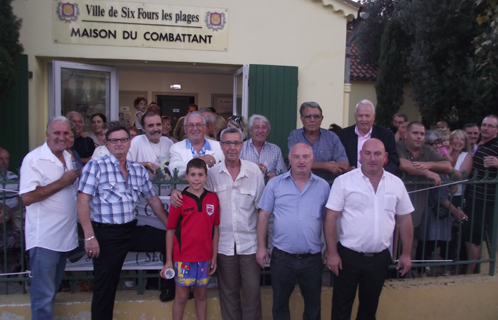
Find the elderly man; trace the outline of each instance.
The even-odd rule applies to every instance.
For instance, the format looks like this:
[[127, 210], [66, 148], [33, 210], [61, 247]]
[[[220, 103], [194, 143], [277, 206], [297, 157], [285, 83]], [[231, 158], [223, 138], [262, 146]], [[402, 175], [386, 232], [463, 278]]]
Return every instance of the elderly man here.
[[[179, 118], [173, 131], [173, 137], [179, 141], [183, 140], [185, 135], [184, 124], [185, 116]], [[192, 113], [190, 112], [198, 111], [198, 106], [194, 104], [189, 104], [187, 114]]]
[[80, 172], [72, 166], [71, 156], [66, 150], [66, 144], [70, 134], [70, 122], [64, 117], [60, 116], [48, 121], [46, 135], [46, 143], [27, 154], [23, 160], [20, 172], [20, 188], [19, 193], [26, 208], [25, 236], [26, 240], [26, 248], [29, 252], [30, 257], [31, 283], [30, 292], [32, 319], [52, 319], [55, 295], [59, 288], [65, 267], [68, 252], [77, 247], [76, 210], [75, 200], [77, 188], [76, 180]]
[[208, 108], [202, 108], [198, 111], [200, 111], [204, 118], [206, 122], [205, 134], [206, 138], [213, 140], [216, 140], [216, 133], [217, 135], [216, 126], [216, 121], [217, 117], [215, 113], [214, 113]]
[[[149, 172], [149, 178], [154, 178], [160, 168], [163, 175], [168, 168], [170, 147], [174, 144], [169, 138], [162, 136], [162, 121], [159, 115], [151, 111], [147, 111], [141, 118], [142, 129], [145, 134], [138, 136], [132, 140], [127, 159], [138, 163], [144, 166]], [[165, 227], [161, 221], [155, 216], [149, 216], [137, 214], [137, 225], [132, 238], [130, 251], [141, 252], [161, 252], [164, 256], [166, 253], [165, 241], [166, 233]], [[174, 300], [175, 284], [173, 279], [167, 280], [161, 279], [162, 283], [161, 289], [160, 300], [163, 302]], [[163, 196], [167, 196], [171, 194], [172, 185], [161, 185], [161, 193], [155, 184], [155, 192]], [[151, 289], [157, 286], [157, 279], [147, 279], [146, 289]], [[145, 207], [147, 199], [141, 197], [140, 201]]]
[[194, 158], [200, 158], [205, 161], [208, 167], [212, 167], [216, 164], [223, 160], [223, 151], [221, 150], [219, 142], [206, 139], [205, 136], [205, 129], [206, 123], [204, 118], [200, 112], [195, 111], [186, 115], [184, 119], [184, 124], [186, 139], [180, 141], [172, 146], [170, 150], [170, 170], [178, 169], [178, 177], [182, 177], [185, 175], [185, 171], [188, 161]]
[[83, 118], [81, 114], [75, 111], [70, 111], [66, 116], [75, 128], [74, 135], [75, 133], [74, 142], [72, 149], [76, 151], [80, 157], [82, 163], [85, 164], [92, 158], [93, 153], [95, 149], [95, 144], [92, 138], [88, 137], [84, 135], [83, 130], [84, 123]]
[[291, 170], [269, 181], [258, 204], [260, 208], [257, 227], [258, 247], [256, 258], [262, 269], [269, 258], [266, 243], [270, 215], [274, 214], [273, 252], [272, 250], [271, 268], [273, 295], [273, 307], [272, 311], [274, 319], [290, 319], [289, 300], [294, 288], [297, 279], [305, 305], [303, 319], [320, 319], [321, 303], [322, 264], [321, 253], [323, 245], [321, 238], [325, 205], [329, 192], [329, 186], [327, 182], [312, 173], [313, 154], [311, 148], [307, 144], [299, 143], [291, 148], [289, 158], [291, 165]]
[[[400, 159], [399, 171], [406, 173], [406, 181], [423, 181], [429, 179], [436, 185], [441, 185], [441, 180], [439, 174], [445, 173], [447, 174], [451, 173], [453, 169], [450, 162], [439, 154], [431, 147], [425, 144], [425, 127], [421, 122], [413, 121], [408, 126], [406, 140], [396, 142], [397, 152]], [[426, 207], [428, 194], [427, 190], [423, 191], [417, 191], [417, 189], [424, 189], [428, 185], [412, 185], [409, 189], [416, 192], [411, 193], [411, 199], [415, 207], [415, 211], [412, 215], [413, 221], [413, 225], [416, 227], [420, 225]]]
[[[489, 238], [495, 217], [494, 215], [496, 183], [491, 183], [487, 184], [469, 184], [466, 189], [465, 197], [466, 199], [465, 212], [473, 217], [468, 220], [472, 222], [463, 225], [463, 238], [466, 243], [469, 250], [469, 259], [472, 260], [478, 259], [482, 240], [485, 238], [481, 231], [483, 227]], [[481, 139], [476, 152], [473, 158], [473, 168], [477, 173], [477, 180], [482, 180], [488, 174], [487, 179], [497, 179], [498, 157], [498, 117], [495, 115], [489, 115], [483, 119], [481, 126]], [[470, 273], [474, 273], [475, 269], [475, 264], [471, 264], [470, 269]]]
[[479, 126], [475, 123], [468, 123], [464, 125], [463, 129], [467, 135], [470, 143], [471, 151], [472, 156], [474, 156], [478, 148], [478, 143], [480, 132]]
[[281, 173], [287, 171], [280, 148], [276, 145], [266, 141], [271, 129], [270, 123], [268, 119], [262, 115], [255, 114], [249, 118], [249, 128], [251, 136], [251, 139], [245, 141], [239, 158], [256, 163], [264, 175], [266, 172], [270, 179]]
[[167, 215], [160, 200], [155, 194], [146, 169], [141, 165], [126, 159], [130, 146], [130, 136], [128, 130], [124, 127], [113, 127], [106, 132], [106, 140], [110, 154], [90, 161], [84, 168], [81, 176], [77, 201], [78, 216], [84, 233], [85, 250], [88, 256], [93, 259], [94, 273], [94, 291], [91, 308], [92, 314], [92, 319], [112, 319], [115, 295], [123, 262], [132, 244], [131, 240], [137, 222], [135, 218], [135, 208], [141, 196], [145, 197], [153, 211], [163, 224], [167, 225]]
[[357, 288], [360, 302], [356, 319], [375, 319], [379, 298], [391, 259], [389, 252], [396, 220], [399, 226], [402, 243], [402, 252], [396, 269], [403, 267], [401, 273], [402, 277], [410, 270], [411, 260], [410, 256], [413, 236], [413, 227], [410, 213], [414, 210], [402, 180], [382, 169], [388, 156], [381, 141], [377, 139], [369, 139], [362, 147], [360, 154], [362, 166], [337, 178], [332, 186], [327, 204], [327, 212], [325, 222], [325, 235], [327, 246], [327, 266], [334, 274], [334, 288], [332, 302], [332, 320], [350, 319]]
[[[260, 269], [256, 260], [257, 240], [257, 232], [256, 227], [258, 216], [257, 206], [264, 188], [263, 175], [257, 165], [251, 162], [239, 158], [243, 143], [242, 132], [236, 128], [227, 128], [221, 132], [221, 144], [224, 156], [224, 160], [213, 167], [209, 170], [205, 188], [216, 193], [220, 203], [220, 236], [218, 248], [217, 268], [221, 311], [223, 319], [262, 319], [259, 279], [260, 279]], [[181, 205], [181, 193], [175, 189], [171, 197], [171, 204], [177, 207]]]
[[8, 151], [0, 146], [0, 186], [6, 192], [0, 192], [0, 225], [3, 223], [3, 219], [1, 211], [4, 210], [6, 213], [6, 217], [10, 222], [14, 228], [19, 231], [21, 223], [19, 206], [18, 195], [18, 191], [19, 187], [18, 184], [6, 184], [2, 185], [1, 182], [4, 178], [11, 181], [18, 181], [19, 177], [13, 172], [8, 170], [10, 162], [10, 155]]
[[375, 116], [375, 108], [372, 102], [368, 100], [362, 100], [356, 105], [354, 114], [355, 116], [356, 124], [343, 129], [337, 134], [345, 148], [350, 167], [360, 168], [362, 166], [359, 155], [363, 145], [366, 141], [372, 138], [376, 138], [383, 142], [388, 156], [387, 162], [384, 166], [385, 170], [393, 174], [397, 173], [399, 165], [399, 158], [396, 149], [395, 139], [393, 133], [388, 129], [374, 124]]
[[314, 161], [312, 167], [313, 172], [320, 177], [330, 182], [336, 176], [345, 172], [349, 169], [349, 165], [345, 150], [340, 140], [336, 134], [320, 127], [323, 118], [321, 107], [315, 102], [304, 102], [300, 107], [300, 111], [301, 120], [304, 128], [293, 130], [288, 137], [288, 146], [289, 150], [296, 144], [301, 142], [309, 145], [313, 149]]

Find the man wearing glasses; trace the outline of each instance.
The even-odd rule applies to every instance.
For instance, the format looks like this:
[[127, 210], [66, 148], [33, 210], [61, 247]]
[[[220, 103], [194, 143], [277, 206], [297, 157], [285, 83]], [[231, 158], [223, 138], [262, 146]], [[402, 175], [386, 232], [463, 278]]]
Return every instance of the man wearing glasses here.
[[106, 134], [106, 141], [110, 154], [90, 161], [86, 165], [82, 173], [78, 190], [77, 205], [78, 217], [84, 232], [85, 251], [88, 256], [93, 259], [94, 275], [94, 291], [91, 308], [92, 314], [92, 319], [112, 319], [115, 295], [123, 262], [131, 246], [130, 240], [137, 223], [134, 211], [137, 204], [142, 196], [146, 198], [155, 215], [160, 219], [163, 224], [167, 225], [167, 215], [162, 203], [155, 193], [146, 168], [139, 164], [126, 159], [130, 146], [130, 132], [124, 127], [120, 126], [109, 129]]
[[[183, 178], [185, 174], [186, 166], [189, 161], [194, 158], [199, 158], [203, 160], [209, 168], [222, 161], [224, 158], [219, 142], [206, 139], [205, 136], [206, 122], [201, 112], [194, 111], [186, 115], [184, 119], [184, 126], [186, 139], [178, 142], [171, 147], [170, 152], [170, 169], [172, 173], [174, 169], [178, 169], [178, 177]], [[182, 190], [185, 185], [182, 185], [177, 187]]]
[[[217, 261], [217, 271], [219, 283], [220, 306], [223, 319], [235, 319], [258, 320], [262, 319], [262, 313], [260, 293], [260, 268], [256, 260], [257, 242], [257, 225], [258, 213], [257, 206], [264, 189], [264, 177], [258, 166], [254, 163], [240, 159], [243, 142], [242, 133], [238, 128], [226, 128], [220, 133], [221, 145], [224, 155], [224, 160], [209, 170], [205, 188], [217, 194], [220, 205], [220, 234]], [[176, 207], [181, 206], [182, 197], [180, 191], [174, 190], [171, 196], [171, 203]]]
[[[469, 260], [473, 260], [478, 259], [480, 251], [480, 246], [485, 237], [481, 233], [483, 222], [485, 231], [489, 235], [493, 224], [494, 208], [496, 184], [469, 184], [466, 189], [466, 202], [464, 211], [469, 215], [469, 219], [472, 223], [463, 224], [463, 237], [466, 242], [468, 249], [470, 244]], [[481, 139], [476, 152], [473, 158], [473, 169], [477, 171], [477, 180], [482, 180], [487, 172], [489, 175], [487, 179], [496, 179], [497, 175], [498, 161], [498, 140], [497, 136], [498, 130], [498, 117], [495, 115], [489, 115], [482, 120], [481, 129]], [[474, 273], [476, 264], [471, 264], [469, 272]]]
[[329, 182], [336, 176], [345, 172], [349, 169], [349, 162], [344, 148], [340, 140], [336, 134], [320, 127], [323, 118], [321, 107], [315, 102], [304, 102], [300, 108], [301, 120], [304, 128], [293, 130], [288, 137], [288, 147], [289, 151], [296, 143], [304, 143], [310, 146], [313, 150], [314, 160], [312, 166], [313, 173]]

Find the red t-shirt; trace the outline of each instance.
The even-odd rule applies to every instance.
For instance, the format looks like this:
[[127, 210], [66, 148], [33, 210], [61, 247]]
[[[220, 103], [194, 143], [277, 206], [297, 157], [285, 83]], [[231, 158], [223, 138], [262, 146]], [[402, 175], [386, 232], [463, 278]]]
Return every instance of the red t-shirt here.
[[219, 201], [216, 194], [205, 190], [200, 198], [186, 191], [186, 188], [182, 193], [183, 197], [182, 206], [178, 208], [170, 206], [170, 209], [166, 228], [169, 230], [175, 230], [173, 254], [173, 260], [179, 262], [198, 262], [207, 261], [212, 258], [212, 242], [214, 227], [220, 225], [220, 218]]

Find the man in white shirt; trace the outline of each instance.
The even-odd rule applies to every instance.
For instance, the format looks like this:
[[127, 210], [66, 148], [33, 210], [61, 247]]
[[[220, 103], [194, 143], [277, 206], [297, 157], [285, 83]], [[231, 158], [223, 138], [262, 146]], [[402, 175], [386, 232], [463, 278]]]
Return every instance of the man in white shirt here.
[[[262, 316], [259, 279], [260, 275], [260, 267], [256, 261], [257, 241], [257, 224], [258, 214], [257, 205], [264, 189], [264, 177], [257, 165], [251, 162], [240, 159], [240, 155], [243, 143], [242, 132], [236, 128], [226, 128], [220, 135], [222, 148], [224, 155], [224, 161], [219, 163], [209, 170], [205, 188], [216, 193], [220, 203], [220, 236], [218, 248], [217, 269], [219, 283], [220, 305], [223, 319], [261, 320]], [[176, 201], [182, 195], [177, 191], [173, 191], [170, 202], [175, 206], [180, 206], [181, 202]]]
[[401, 273], [402, 277], [410, 270], [411, 264], [410, 256], [413, 236], [413, 227], [410, 213], [414, 210], [403, 182], [398, 178], [383, 169], [387, 154], [381, 141], [377, 139], [371, 139], [364, 143], [360, 155], [361, 167], [338, 177], [334, 182], [329, 197], [324, 229], [327, 246], [327, 266], [334, 274], [334, 289], [332, 303], [332, 320], [343, 319], [350, 319], [357, 288], [359, 284], [359, 305], [357, 319], [375, 319], [379, 298], [391, 259], [389, 251], [396, 219], [399, 226], [402, 243], [402, 251], [397, 268], [403, 267]]
[[46, 143], [27, 154], [23, 160], [20, 172], [20, 189], [19, 193], [26, 208], [25, 236], [26, 240], [26, 249], [30, 254], [31, 281], [30, 294], [32, 319], [52, 319], [54, 299], [60, 285], [65, 267], [67, 252], [77, 247], [76, 208], [77, 179], [81, 173], [72, 166], [71, 156], [65, 149], [71, 131], [69, 122], [65, 117], [59, 116], [49, 121], [46, 133]]

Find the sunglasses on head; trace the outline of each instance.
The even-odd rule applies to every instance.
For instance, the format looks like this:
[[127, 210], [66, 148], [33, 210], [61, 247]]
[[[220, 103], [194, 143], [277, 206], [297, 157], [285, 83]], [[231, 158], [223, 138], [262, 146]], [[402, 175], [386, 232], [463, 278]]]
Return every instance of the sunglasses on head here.
[[240, 116], [232, 116], [228, 118], [228, 121], [232, 121], [236, 122], [240, 124], [242, 120], [242, 117]]

